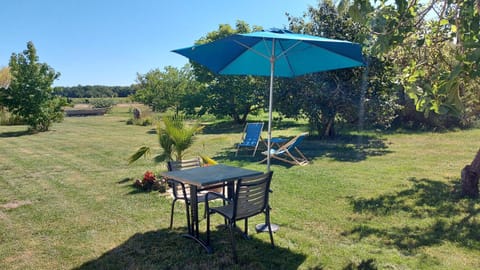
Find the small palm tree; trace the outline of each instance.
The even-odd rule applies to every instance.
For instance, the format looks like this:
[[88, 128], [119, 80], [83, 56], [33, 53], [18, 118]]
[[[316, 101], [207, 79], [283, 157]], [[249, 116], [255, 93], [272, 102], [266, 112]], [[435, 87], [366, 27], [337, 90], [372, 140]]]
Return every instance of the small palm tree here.
[[[192, 124], [194, 125], [186, 125], [184, 117], [177, 115], [167, 116], [162, 118], [164, 124], [164, 128], [159, 124], [157, 127], [157, 131], [159, 143], [163, 151], [162, 153], [154, 157], [155, 162], [161, 162], [167, 160], [182, 160], [187, 149], [193, 145], [194, 139], [194, 135], [204, 128], [197, 123]], [[130, 156], [128, 160], [130, 164], [142, 157], [147, 155], [151, 152], [151, 148], [147, 146], [141, 146], [134, 154]]]

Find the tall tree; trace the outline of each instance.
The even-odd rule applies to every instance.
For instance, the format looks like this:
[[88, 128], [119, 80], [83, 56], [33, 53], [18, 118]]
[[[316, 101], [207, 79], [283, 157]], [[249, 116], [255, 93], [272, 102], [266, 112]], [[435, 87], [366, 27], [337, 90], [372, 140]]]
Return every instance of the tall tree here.
[[[275, 96], [282, 96], [277, 102], [282, 113], [290, 117], [304, 115], [309, 119], [311, 132], [315, 132], [324, 137], [335, 137], [335, 122], [340, 120], [349, 124], [367, 123], [373, 126], [385, 128], [389, 127], [396, 114], [396, 90], [393, 84], [391, 68], [381, 60], [367, 55], [365, 59], [369, 62], [368, 68], [339, 70], [314, 74], [291, 80], [285, 81], [286, 84], [278, 88], [281, 93]], [[290, 27], [294, 32], [301, 32], [324, 37], [351, 41], [366, 44], [368, 33], [367, 29], [361, 24], [356, 22], [346, 13], [342, 13], [343, 7], [336, 7], [332, 1], [322, 1], [316, 7], [311, 6], [302, 18], [289, 17]]]
[[5, 93], [4, 90], [5, 89], [9, 87], [11, 79], [11, 75], [10, 72], [9, 67], [4, 67], [0, 69], [0, 118], [5, 113], [5, 109], [3, 104], [2, 101], [4, 98]]
[[0, 89], [8, 88], [8, 87], [10, 84], [11, 79], [11, 75], [10, 72], [9, 67], [4, 67], [0, 69]]
[[[265, 79], [251, 76], [227, 76], [214, 74], [204, 67], [193, 63], [194, 70], [197, 80], [206, 87], [191, 99], [188, 107], [191, 114], [195, 109], [198, 114], [209, 113], [213, 114], [218, 117], [229, 116], [237, 123], [242, 124], [247, 120], [248, 115], [259, 111], [263, 106], [268, 85]], [[204, 37], [198, 40], [196, 44], [202, 44], [217, 40], [236, 33], [245, 33], [260, 30], [260, 27], [251, 27], [243, 21], [237, 21], [235, 30], [230, 25], [224, 24], [220, 25], [217, 30], [209, 33]]]
[[38, 62], [38, 57], [33, 43], [28, 41], [26, 50], [18, 54], [13, 53], [10, 59], [9, 65], [12, 78], [9, 87], [4, 90], [2, 102], [8, 109], [11, 112], [22, 117], [30, 127], [32, 131], [47, 131], [54, 121], [59, 121], [63, 119], [62, 105], [66, 104], [64, 100], [53, 95], [53, 91], [52, 84], [61, 74], [56, 72], [47, 64]]
[[480, 60], [480, 46], [478, 42], [480, 35], [480, 20], [477, 0], [431, 0], [427, 1], [411, 0], [378, 0], [374, 9], [368, 0], [344, 0], [343, 4], [354, 19], [367, 27], [370, 33], [369, 38], [372, 45], [371, 54], [385, 59], [394, 65], [398, 75], [398, 79], [408, 96], [414, 100], [416, 108], [430, 118], [429, 113], [433, 112], [437, 115], [453, 115], [458, 123], [472, 123], [478, 117], [479, 95], [478, 78], [480, 74], [478, 64]]
[[190, 65], [187, 65], [181, 69], [169, 66], [162, 71], [155, 69], [150, 71], [145, 74], [137, 74], [137, 84], [133, 87], [137, 90], [133, 98], [151, 107], [154, 111], [158, 111], [162, 112], [172, 108], [177, 114], [182, 110], [183, 99], [187, 96], [197, 91], [198, 85], [194, 78]]

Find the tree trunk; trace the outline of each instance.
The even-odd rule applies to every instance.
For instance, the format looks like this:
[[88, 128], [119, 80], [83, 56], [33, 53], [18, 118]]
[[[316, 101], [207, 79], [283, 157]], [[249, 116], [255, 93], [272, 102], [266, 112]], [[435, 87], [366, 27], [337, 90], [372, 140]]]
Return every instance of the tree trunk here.
[[324, 124], [324, 128], [323, 137], [326, 138], [334, 138], [336, 135], [334, 123], [335, 119], [334, 117], [331, 117], [327, 119], [327, 120]]
[[462, 196], [467, 196], [473, 198], [477, 198], [479, 195], [479, 189], [478, 187], [480, 175], [480, 150], [479, 150], [471, 164], [464, 167], [461, 173], [461, 178], [462, 178], [461, 182], [462, 192], [461, 191]]

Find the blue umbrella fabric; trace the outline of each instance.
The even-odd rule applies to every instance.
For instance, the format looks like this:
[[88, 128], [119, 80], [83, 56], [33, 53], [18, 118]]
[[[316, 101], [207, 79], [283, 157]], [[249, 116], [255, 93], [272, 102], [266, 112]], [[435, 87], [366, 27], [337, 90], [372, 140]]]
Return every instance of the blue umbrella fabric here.
[[267, 171], [270, 171], [270, 151], [273, 93], [273, 77], [294, 77], [317, 72], [362, 66], [363, 58], [359, 44], [346, 41], [295, 33], [285, 30], [274, 30], [232, 35], [209, 43], [178, 49], [172, 51], [188, 58], [193, 61], [206, 67], [214, 73], [224, 75], [241, 75], [270, 76], [268, 139]]

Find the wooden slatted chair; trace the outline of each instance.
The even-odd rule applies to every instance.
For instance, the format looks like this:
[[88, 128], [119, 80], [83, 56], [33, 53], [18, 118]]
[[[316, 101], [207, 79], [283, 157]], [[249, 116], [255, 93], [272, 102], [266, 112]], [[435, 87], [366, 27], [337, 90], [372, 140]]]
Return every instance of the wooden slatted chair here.
[[[301, 133], [293, 138], [289, 141], [281, 146], [277, 149], [272, 148], [270, 151], [270, 157], [290, 164], [303, 166], [308, 164], [309, 162], [303, 153], [299, 150], [297, 146], [299, 146], [304, 139], [308, 133]], [[268, 150], [261, 153], [264, 155], [268, 155]], [[264, 162], [268, 159], [266, 158], [260, 162]]]

